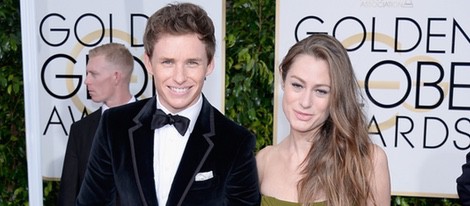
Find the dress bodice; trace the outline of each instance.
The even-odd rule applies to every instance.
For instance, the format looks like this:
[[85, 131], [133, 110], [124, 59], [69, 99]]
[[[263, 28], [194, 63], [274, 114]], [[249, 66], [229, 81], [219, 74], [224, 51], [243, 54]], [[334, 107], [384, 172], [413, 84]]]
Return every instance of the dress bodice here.
[[[262, 195], [261, 206], [300, 206], [300, 203], [290, 202], [282, 200], [277, 199], [273, 197]], [[309, 205], [311, 206], [324, 206], [326, 205], [325, 202], [316, 202], [318, 203], [313, 203]]]

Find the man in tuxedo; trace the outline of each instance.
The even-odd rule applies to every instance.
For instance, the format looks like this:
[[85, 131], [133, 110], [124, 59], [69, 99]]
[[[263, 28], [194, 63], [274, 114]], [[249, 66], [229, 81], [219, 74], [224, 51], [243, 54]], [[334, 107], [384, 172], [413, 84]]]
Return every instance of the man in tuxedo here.
[[60, 184], [59, 199], [59, 205], [65, 206], [76, 205], [76, 200], [84, 175], [88, 160], [93, 139], [103, 111], [109, 108], [135, 101], [135, 99], [130, 92], [129, 86], [134, 64], [132, 55], [127, 48], [123, 45], [115, 43], [109, 43], [97, 47], [89, 51], [89, 60], [86, 67], [86, 76], [85, 83], [92, 101], [97, 103], [102, 102], [103, 104], [99, 109], [82, 119], [72, 124], [66, 150]]
[[122, 205], [202, 205], [206, 206], [237, 205], [259, 205], [260, 197], [256, 164], [254, 156], [255, 138], [252, 133], [227, 118], [209, 103], [202, 93], [202, 89], [205, 79], [214, 69], [215, 36], [213, 23], [204, 10], [198, 6], [190, 3], [178, 3], [165, 6], [152, 15], [148, 20], [144, 35], [144, 44], [145, 50], [144, 61], [148, 72], [153, 75], [157, 96], [134, 103], [109, 109], [103, 115], [97, 131], [84, 181], [76, 205], [106, 205], [111, 202], [113, 196], [118, 195]]

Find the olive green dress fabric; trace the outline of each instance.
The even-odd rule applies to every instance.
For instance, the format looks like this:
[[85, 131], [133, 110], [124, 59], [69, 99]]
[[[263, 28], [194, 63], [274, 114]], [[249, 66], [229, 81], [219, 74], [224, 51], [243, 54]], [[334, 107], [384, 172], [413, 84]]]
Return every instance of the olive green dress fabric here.
[[[277, 199], [273, 197], [262, 195], [261, 206], [300, 206], [300, 203], [290, 202]], [[311, 206], [324, 206], [326, 205], [325, 202], [316, 202], [318, 203], [313, 203], [309, 205]]]

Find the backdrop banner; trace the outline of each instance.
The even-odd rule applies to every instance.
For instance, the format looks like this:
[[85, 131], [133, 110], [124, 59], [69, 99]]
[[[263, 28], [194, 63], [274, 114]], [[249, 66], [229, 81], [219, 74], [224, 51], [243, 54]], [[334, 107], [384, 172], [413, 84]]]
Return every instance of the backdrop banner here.
[[[135, 66], [131, 84], [131, 92], [140, 99], [151, 97], [155, 92], [153, 88], [153, 78], [146, 72], [143, 62], [143, 34], [148, 17], [161, 7], [175, 1], [157, 1], [93, 0], [71, 1], [49, 0], [37, 0], [35, 4], [35, 16], [29, 17], [28, 22], [34, 22], [34, 30], [23, 30], [22, 35], [35, 35], [37, 42], [23, 44], [23, 50], [35, 49], [36, 58], [24, 58], [24, 62], [36, 59], [32, 68], [24, 68], [24, 76], [25, 82], [32, 79], [39, 83], [25, 90], [25, 95], [38, 94], [37, 105], [30, 102], [25, 102], [26, 107], [30, 107], [31, 114], [27, 115], [26, 121], [34, 121], [30, 117], [37, 117], [38, 122], [32, 122], [30, 127], [36, 127], [30, 138], [40, 138], [40, 145], [27, 145], [27, 147], [39, 147], [41, 158], [40, 169], [42, 177], [46, 179], [56, 179], [60, 178], [66, 146], [70, 129], [70, 125], [99, 108], [101, 104], [93, 103], [87, 93], [85, 82], [87, 55], [89, 50], [102, 44], [113, 42], [125, 44], [134, 56]], [[213, 19], [216, 30], [217, 47], [215, 57], [216, 68], [213, 74], [207, 78], [203, 92], [212, 104], [223, 112], [224, 86], [224, 46], [223, 42], [225, 21], [224, 16], [224, 1], [214, 1], [194, 0], [193, 2], [203, 7]], [[22, 6], [27, 6], [28, 2], [24, 0]], [[22, 18], [28, 17], [22, 12]]]
[[[325, 33], [335, 36], [347, 49], [363, 92], [368, 119], [370, 136], [376, 144], [384, 148], [388, 156], [392, 185], [393, 195], [435, 197], [456, 197], [456, 179], [461, 173], [461, 166], [465, 161], [465, 156], [470, 146], [470, 24], [467, 8], [470, 8], [470, 1], [408, 0], [361, 0], [347, 1], [335, 0], [314, 2], [307, 0], [295, 1], [277, 0], [276, 62], [277, 66], [294, 43], [314, 33]], [[276, 72], [275, 111], [275, 142], [280, 142], [289, 132], [288, 123], [282, 111], [281, 103], [282, 91], [277, 67]]]

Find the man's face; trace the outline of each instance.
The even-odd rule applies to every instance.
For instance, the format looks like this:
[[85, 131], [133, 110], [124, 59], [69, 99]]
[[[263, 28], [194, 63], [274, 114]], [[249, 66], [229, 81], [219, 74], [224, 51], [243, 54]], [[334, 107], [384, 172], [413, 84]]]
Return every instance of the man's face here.
[[179, 112], [189, 107], [197, 102], [202, 90], [205, 78], [212, 72], [214, 67], [213, 62], [209, 62], [206, 53], [206, 45], [200, 40], [196, 34], [187, 34], [185, 35], [164, 35], [155, 43], [153, 53], [151, 57], [145, 55], [145, 62], [147, 71], [153, 75], [158, 98], [162, 105], [173, 113]]
[[111, 99], [115, 91], [116, 75], [114, 69], [114, 65], [106, 61], [104, 55], [101, 55], [90, 58], [86, 67], [86, 76], [85, 83], [87, 86], [88, 91], [93, 101], [97, 103], [101, 102], [106, 104], [107, 101]]

